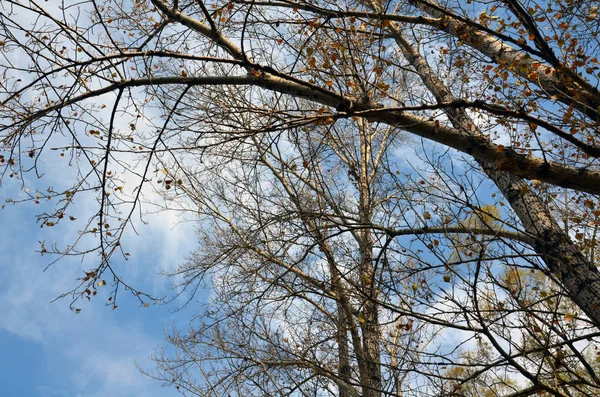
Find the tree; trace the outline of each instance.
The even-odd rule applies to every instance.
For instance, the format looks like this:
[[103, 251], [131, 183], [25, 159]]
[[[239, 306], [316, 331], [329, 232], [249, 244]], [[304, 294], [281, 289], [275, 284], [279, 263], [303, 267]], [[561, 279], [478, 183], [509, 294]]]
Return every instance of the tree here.
[[[42, 226], [53, 227], [66, 220], [75, 197], [95, 192], [98, 203], [78, 243], [65, 248], [42, 246], [42, 253], [64, 255], [99, 252], [98, 266], [85, 274], [73, 297], [89, 297], [107, 271], [114, 277], [113, 305], [122, 280], [114, 266], [113, 254], [123, 252], [122, 236], [151, 187], [202, 218], [200, 251], [179, 271], [181, 287], [194, 291], [200, 280], [212, 279], [216, 298], [187, 335], [177, 333], [171, 340], [180, 351], [177, 359], [159, 356], [159, 377], [198, 395], [326, 393], [371, 396], [444, 392], [460, 395], [464, 386], [475, 388], [487, 379], [504, 380], [495, 393], [593, 393], [599, 384], [591, 352], [600, 320], [600, 274], [596, 266], [599, 182], [597, 129], [600, 109], [598, 53], [599, 11], [594, 1], [480, 1], [476, 0], [348, 1], [103, 1], [64, 3], [60, 7], [28, 1], [3, 1], [0, 23], [2, 53], [1, 116], [3, 178], [43, 173], [42, 162], [55, 148], [80, 170], [66, 189], [25, 190], [13, 201], [57, 199], [56, 211], [39, 215]], [[460, 343], [441, 342], [450, 329], [461, 333]], [[466, 340], [477, 340], [475, 353], [459, 351]], [[152, 298], [125, 284], [142, 301]], [[93, 236], [95, 245], [81, 247]], [[402, 164], [400, 151], [411, 158]]]

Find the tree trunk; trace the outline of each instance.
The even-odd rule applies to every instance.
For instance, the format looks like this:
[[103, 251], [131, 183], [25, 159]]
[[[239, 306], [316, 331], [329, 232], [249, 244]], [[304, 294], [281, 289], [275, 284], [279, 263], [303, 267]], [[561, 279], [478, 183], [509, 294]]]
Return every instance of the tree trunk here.
[[[540, 197], [528, 187], [524, 180], [508, 172], [499, 171], [496, 163], [476, 158], [476, 159], [510, 204], [522, 223], [525, 230], [536, 238], [533, 250], [542, 257], [551, 272], [556, 275], [571, 298], [590, 318], [596, 326], [600, 326], [600, 272], [581, 252], [561, 229]], [[397, 23], [392, 22], [389, 28], [406, 58], [420, 74], [422, 81], [439, 102], [449, 102], [457, 100], [452, 93], [434, 73], [424, 58], [405, 40]], [[484, 136], [464, 109], [454, 108], [446, 111], [454, 127], [472, 134], [475, 139]]]
[[[368, 380], [365, 384], [371, 386], [363, 389], [363, 397], [380, 397], [382, 387], [380, 362], [381, 358], [380, 335], [381, 337], [378, 315], [378, 306], [376, 302], [377, 294], [375, 284], [376, 277], [373, 259], [373, 238], [370, 230], [365, 228], [360, 233], [360, 276], [361, 290], [364, 295], [362, 305], [362, 318], [361, 325], [363, 344], [363, 356], [366, 363]], [[359, 175], [358, 179], [360, 220], [360, 224], [371, 224], [372, 213], [371, 204], [370, 182], [371, 138], [369, 127], [363, 123], [359, 123], [360, 144]]]

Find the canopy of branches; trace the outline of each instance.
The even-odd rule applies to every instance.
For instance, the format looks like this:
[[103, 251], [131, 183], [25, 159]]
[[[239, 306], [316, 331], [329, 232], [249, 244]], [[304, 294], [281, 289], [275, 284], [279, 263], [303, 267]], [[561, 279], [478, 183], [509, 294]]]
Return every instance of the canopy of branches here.
[[[600, 22], [598, 2], [591, 0], [266, 0], [98, 0], [62, 1], [2, 0], [0, 10], [0, 181], [16, 178], [22, 187], [9, 202], [54, 203], [53, 210], [39, 212], [41, 227], [67, 228], [76, 202], [94, 204], [77, 240], [67, 246], [42, 245], [41, 254], [61, 256], [97, 253], [97, 265], [84, 274], [70, 293], [76, 311], [79, 298], [93, 299], [99, 286], [112, 285], [109, 304], [115, 305], [120, 286], [145, 304], [154, 298], [119, 276], [119, 266], [128, 258], [125, 234], [149, 210], [181, 210], [198, 220], [199, 248], [172, 276], [177, 293], [190, 297], [203, 285], [211, 286], [213, 297], [184, 332], [174, 331], [169, 340], [178, 353], [156, 356], [157, 370], [150, 374], [189, 395], [450, 396], [600, 395], [598, 340], [600, 321], [600, 273], [597, 269], [600, 179]], [[44, 181], [48, 169], [65, 170], [59, 183]]]

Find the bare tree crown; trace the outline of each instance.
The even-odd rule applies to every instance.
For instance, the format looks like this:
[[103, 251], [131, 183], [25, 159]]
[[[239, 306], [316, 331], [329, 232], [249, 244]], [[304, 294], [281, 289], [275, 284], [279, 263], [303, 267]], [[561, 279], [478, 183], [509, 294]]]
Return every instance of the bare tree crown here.
[[[9, 202], [56, 203], [37, 217], [41, 227], [59, 227], [74, 221], [73, 202], [95, 203], [77, 240], [65, 247], [42, 243], [41, 254], [57, 256], [98, 254], [96, 266], [86, 271], [70, 293], [74, 306], [109, 283], [112, 289], [109, 304], [115, 308], [118, 292], [124, 289], [145, 305], [155, 299], [121, 278], [118, 265], [128, 258], [125, 231], [140, 225], [149, 208], [185, 212], [199, 219], [199, 249], [173, 275], [180, 292], [191, 296], [206, 281], [214, 291], [214, 299], [193, 319], [188, 332], [174, 332], [169, 340], [178, 350], [176, 357], [157, 355], [158, 370], [150, 374], [191, 395], [325, 395], [377, 397], [391, 395], [584, 396], [598, 394], [597, 328], [600, 324], [600, 278], [597, 245], [599, 219], [600, 23], [598, 2], [590, 0], [408, 0], [312, 1], [93, 0], [52, 2], [3, 0], [0, 6], [0, 182], [17, 179], [21, 188]], [[68, 170], [58, 182], [43, 185], [48, 168]]]

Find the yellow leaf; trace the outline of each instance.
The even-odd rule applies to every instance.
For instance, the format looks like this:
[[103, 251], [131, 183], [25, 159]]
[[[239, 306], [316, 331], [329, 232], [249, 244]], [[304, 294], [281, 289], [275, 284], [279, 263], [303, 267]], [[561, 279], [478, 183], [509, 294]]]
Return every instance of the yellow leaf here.
[[529, 188], [527, 185], [524, 185], [520, 188], [519, 192], [521, 196], [524, 196], [527, 192]]
[[574, 318], [573, 314], [566, 314], [565, 316], [565, 320], [568, 322], [572, 322]]

